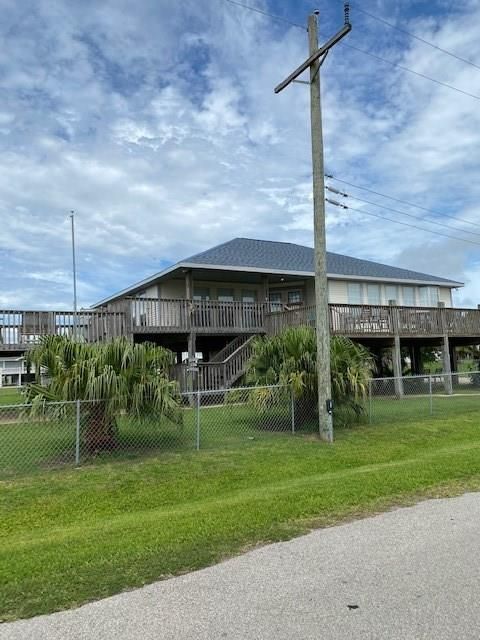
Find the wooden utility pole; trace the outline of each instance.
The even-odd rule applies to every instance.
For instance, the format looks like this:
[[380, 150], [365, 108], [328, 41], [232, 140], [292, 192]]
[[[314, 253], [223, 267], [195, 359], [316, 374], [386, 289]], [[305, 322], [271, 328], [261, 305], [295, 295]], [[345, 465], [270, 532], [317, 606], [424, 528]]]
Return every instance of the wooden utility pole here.
[[[318, 59], [310, 65], [311, 132], [313, 183], [314, 233], [315, 285], [317, 362], [318, 392], [319, 425], [320, 435], [323, 439], [329, 442], [333, 442], [333, 422], [332, 417], [331, 394], [330, 343], [326, 254], [324, 170], [323, 135], [322, 127], [320, 73], [320, 62]], [[309, 52], [311, 56], [318, 49], [317, 16], [313, 13], [308, 20]]]
[[352, 29], [349, 20], [349, 5], [345, 3], [345, 23], [343, 28], [324, 45], [319, 48], [318, 43], [317, 11], [308, 17], [309, 58], [274, 89], [277, 94], [292, 82], [303, 82], [296, 78], [309, 67], [310, 71], [310, 83], [312, 157], [313, 179], [314, 228], [315, 285], [317, 363], [319, 424], [320, 437], [329, 442], [333, 442], [333, 431], [330, 362], [330, 340], [326, 251], [325, 214], [323, 136], [322, 131], [320, 68], [329, 50]]

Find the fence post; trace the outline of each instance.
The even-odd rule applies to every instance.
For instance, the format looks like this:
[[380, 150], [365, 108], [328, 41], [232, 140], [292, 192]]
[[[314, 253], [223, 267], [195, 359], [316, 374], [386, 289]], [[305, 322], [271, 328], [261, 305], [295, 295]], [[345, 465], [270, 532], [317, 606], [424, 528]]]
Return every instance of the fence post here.
[[370, 377], [369, 382], [369, 424], [372, 424], [372, 380]]
[[200, 450], [200, 404], [201, 392], [197, 390], [196, 416], [196, 451]]
[[295, 432], [295, 405], [294, 392], [293, 387], [290, 387], [291, 395], [291, 422], [292, 434], [296, 433]]
[[76, 433], [75, 456], [75, 464], [78, 466], [80, 463], [80, 407], [80, 400], [76, 400]]
[[429, 388], [430, 408], [430, 415], [433, 415], [433, 402], [432, 383], [432, 375], [430, 375], [429, 378]]

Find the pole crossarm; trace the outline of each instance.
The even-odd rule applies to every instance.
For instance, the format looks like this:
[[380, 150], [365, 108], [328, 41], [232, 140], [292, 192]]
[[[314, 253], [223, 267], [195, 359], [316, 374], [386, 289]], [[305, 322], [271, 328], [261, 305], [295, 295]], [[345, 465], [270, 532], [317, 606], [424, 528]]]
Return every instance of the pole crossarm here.
[[274, 92], [277, 94], [285, 88], [302, 73], [312, 65], [317, 60], [326, 53], [337, 43], [351, 31], [351, 24], [347, 24], [324, 45], [315, 52], [283, 81], [275, 87]]

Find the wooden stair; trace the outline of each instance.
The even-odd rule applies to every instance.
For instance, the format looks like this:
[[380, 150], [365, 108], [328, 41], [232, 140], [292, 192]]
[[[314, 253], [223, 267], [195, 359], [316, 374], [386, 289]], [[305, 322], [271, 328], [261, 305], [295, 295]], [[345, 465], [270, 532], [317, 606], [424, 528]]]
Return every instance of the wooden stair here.
[[[211, 391], [227, 389], [233, 386], [246, 371], [246, 366], [251, 355], [253, 342], [256, 336], [238, 336], [216, 355], [215, 358], [208, 362], [200, 363], [197, 366], [196, 381], [194, 385], [194, 390], [205, 391]], [[180, 385], [181, 391], [187, 391], [192, 389], [191, 377], [187, 364], [181, 364], [174, 367], [174, 374]], [[217, 361], [221, 357], [225, 359]]]

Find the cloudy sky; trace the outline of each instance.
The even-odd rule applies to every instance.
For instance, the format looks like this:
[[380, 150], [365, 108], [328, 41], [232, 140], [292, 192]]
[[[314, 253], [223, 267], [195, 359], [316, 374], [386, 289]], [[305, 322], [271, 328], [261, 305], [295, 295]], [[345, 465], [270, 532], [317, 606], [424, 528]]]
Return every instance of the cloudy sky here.
[[[82, 0], [0, 0], [2, 20], [0, 50], [0, 308], [67, 308], [72, 304], [69, 211], [76, 212], [80, 304], [86, 306], [184, 257], [237, 235], [312, 244], [311, 167], [307, 87], [297, 84], [275, 96], [272, 88], [307, 56], [307, 36], [304, 30], [220, 0]], [[351, 198], [349, 206], [468, 240], [463, 242], [388, 222], [357, 211], [328, 209], [328, 249], [465, 281], [467, 287], [456, 294], [457, 305], [480, 303], [480, 101], [404, 71], [339, 44], [322, 68], [326, 170], [341, 179], [436, 211], [436, 215], [336, 182], [331, 184], [361, 198], [419, 217], [419, 221]], [[480, 66], [480, 0], [457, 2], [448, 0], [362, 0], [359, 7]], [[352, 1], [353, 31], [344, 42], [480, 97], [480, 69], [452, 57], [361, 13]], [[313, 8], [321, 11], [321, 36], [325, 40], [343, 24], [342, 2], [332, 0], [244, 0], [248, 4], [302, 25]]]

